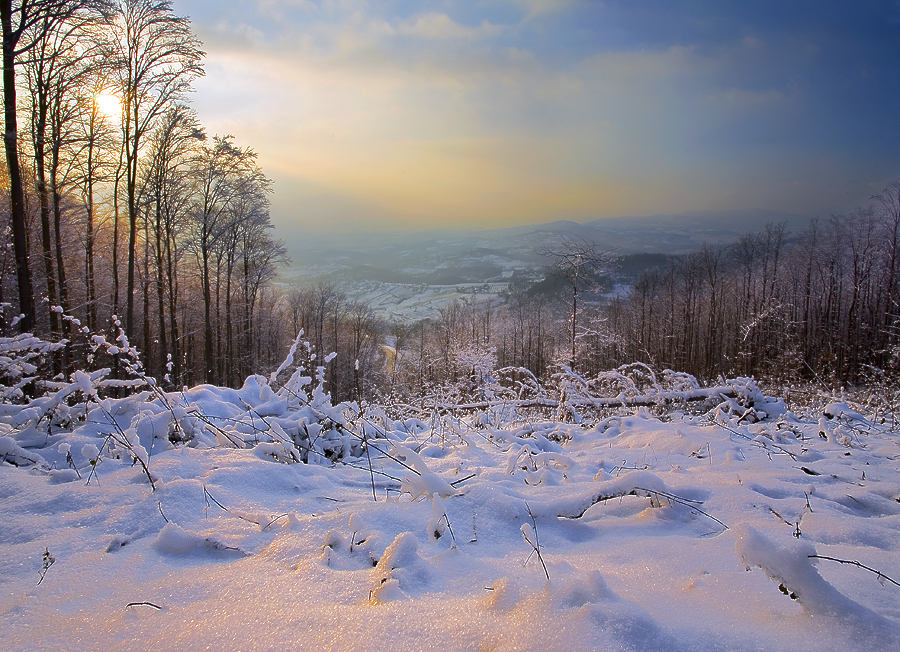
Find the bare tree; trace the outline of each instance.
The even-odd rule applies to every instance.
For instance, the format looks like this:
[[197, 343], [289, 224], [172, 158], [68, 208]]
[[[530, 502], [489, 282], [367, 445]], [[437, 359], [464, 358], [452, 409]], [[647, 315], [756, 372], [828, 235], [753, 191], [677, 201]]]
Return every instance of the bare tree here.
[[610, 270], [614, 257], [608, 252], [599, 250], [593, 243], [566, 238], [559, 246], [545, 249], [538, 253], [552, 258], [555, 269], [571, 288], [571, 309], [569, 317], [570, 346], [569, 365], [573, 370], [576, 365], [576, 344], [577, 340], [578, 298], [579, 289], [584, 290], [586, 284], [593, 281], [598, 274]]
[[[221, 137], [215, 136], [212, 144], [202, 147], [195, 164], [196, 193], [193, 215], [193, 235], [191, 245], [198, 263], [205, 313], [204, 340], [204, 361], [206, 382], [213, 382], [217, 370], [214, 359], [215, 325], [212, 318], [213, 298], [212, 280], [215, 258], [222, 251], [220, 244], [234, 222], [236, 206], [249, 185], [256, 184], [261, 188], [268, 188], [268, 182], [256, 164], [256, 153], [249, 149], [242, 149], [232, 144], [231, 136]], [[220, 277], [216, 274], [217, 283]]]
[[96, 54], [96, 48], [91, 46], [91, 27], [100, 15], [83, 10], [62, 21], [45, 21], [36, 27], [31, 56], [24, 65], [29, 92], [31, 135], [34, 157], [37, 191], [40, 209], [41, 241], [49, 303], [48, 307], [51, 331], [57, 338], [62, 335], [62, 324], [54, 307], [60, 305], [65, 313], [69, 311], [69, 295], [63, 251], [62, 216], [62, 200], [73, 182], [75, 174], [69, 152], [70, 146], [76, 138], [74, 125], [80, 119], [83, 108], [82, 90]]
[[[157, 374], [170, 365], [162, 374], [176, 383], [180, 377], [180, 346], [177, 321], [178, 290], [176, 265], [178, 257], [176, 237], [180, 224], [189, 217], [189, 182], [191, 166], [197, 147], [206, 137], [193, 112], [182, 105], [171, 105], [162, 117], [150, 137], [147, 167], [148, 200], [151, 205], [155, 280], [160, 356], [156, 369]], [[171, 364], [165, 357], [171, 355]], [[145, 320], [149, 323], [149, 316], [145, 314]]]
[[134, 301], [137, 227], [140, 208], [138, 204], [139, 162], [143, 141], [154, 125], [172, 103], [181, 99], [190, 91], [192, 81], [203, 74], [201, 43], [192, 32], [187, 18], [174, 15], [169, 0], [118, 0], [111, 34], [106, 45], [114, 73], [113, 82], [122, 102], [123, 115], [121, 124], [124, 150], [128, 222], [128, 264], [126, 294], [126, 334], [130, 337], [134, 332]]
[[0, 0], [0, 24], [3, 36], [3, 80], [5, 127], [4, 138], [10, 186], [11, 219], [17, 271], [19, 309], [23, 316], [20, 325], [21, 331], [26, 332], [34, 328], [36, 315], [28, 255], [24, 188], [19, 158], [16, 83], [16, 66], [23, 62], [23, 57], [31, 54], [42, 35], [69, 19], [82, 9], [106, 7], [107, 3], [101, 0]]
[[78, 131], [69, 146], [71, 164], [76, 168], [73, 183], [77, 187], [84, 212], [84, 260], [85, 308], [88, 327], [92, 330], [97, 329], [98, 296], [96, 285], [96, 275], [94, 249], [99, 227], [97, 221], [98, 187], [109, 179], [112, 153], [115, 149], [113, 134], [114, 127], [109, 119], [100, 109], [98, 99], [103, 90], [102, 72], [94, 68], [82, 87], [80, 96], [81, 112], [75, 127]]

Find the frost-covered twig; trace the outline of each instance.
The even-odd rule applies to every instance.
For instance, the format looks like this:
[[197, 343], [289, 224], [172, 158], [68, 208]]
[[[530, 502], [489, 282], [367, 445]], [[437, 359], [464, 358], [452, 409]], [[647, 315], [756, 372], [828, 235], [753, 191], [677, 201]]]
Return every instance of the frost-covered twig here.
[[134, 460], [139, 463], [151, 486], [151, 490], [155, 492], [155, 482], [149, 470], [149, 458], [146, 451], [140, 443], [136, 434], [130, 434], [121, 428], [107, 409], [101, 403], [100, 408], [106, 416], [109, 425], [113, 426], [115, 433], [108, 434], [107, 441], [111, 439], [131, 453]]
[[811, 554], [807, 558], [814, 559], [822, 559], [836, 562], [842, 564], [853, 565], [869, 571], [873, 573], [878, 577], [879, 581], [886, 580], [899, 587], [900, 587], [900, 583], [896, 581], [879, 571], [854, 560], [845, 560], [823, 555]]
[[42, 567], [39, 573], [40, 577], [38, 584], [39, 586], [41, 584], [47, 572], [51, 566], [55, 563], [55, 559], [49, 552], [49, 548], [45, 548], [45, 552], [42, 556]]
[[536, 520], [527, 501], [525, 505], [532, 523], [522, 523], [521, 529], [525, 542], [529, 544], [533, 550], [532, 554], [536, 554], [543, 569], [548, 582], [550, 581], [549, 571], [543, 559], [536, 524]]

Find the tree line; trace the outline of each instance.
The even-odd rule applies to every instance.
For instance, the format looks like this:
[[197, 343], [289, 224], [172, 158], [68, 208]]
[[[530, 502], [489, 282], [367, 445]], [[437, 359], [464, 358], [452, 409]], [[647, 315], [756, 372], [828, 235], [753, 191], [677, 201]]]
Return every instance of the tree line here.
[[900, 370], [900, 180], [873, 197], [870, 204], [849, 214], [813, 220], [798, 234], [788, 234], [784, 224], [769, 224], [763, 232], [746, 234], [731, 246], [709, 246], [676, 260], [670, 267], [643, 272], [627, 298], [613, 303], [605, 312], [610, 356], [646, 361], [709, 378], [731, 373], [786, 380], [805, 379], [832, 386], [886, 381]]
[[482, 379], [501, 368], [525, 368], [538, 382], [549, 382], [563, 367], [587, 378], [628, 363], [642, 362], [654, 368], [687, 372], [706, 382], [741, 375], [782, 382], [811, 382], [830, 387], [891, 382], [900, 372], [900, 180], [874, 196], [869, 205], [847, 214], [812, 220], [798, 233], [790, 233], [784, 223], [769, 223], [761, 232], [747, 233], [730, 245], [706, 245], [691, 254], [667, 257], [669, 263], [642, 270], [627, 292], [611, 296], [592, 289], [616, 263], [614, 258], [586, 243], [570, 243], [555, 253], [557, 288], [553, 296], [513, 287], [503, 300], [459, 302], [440, 308], [436, 317], [411, 325], [394, 325], [396, 351], [381, 383], [382, 391], [412, 398], [452, 387], [472, 397]]
[[[187, 101], [194, 81], [203, 74], [203, 50], [186, 17], [176, 15], [167, 0], [0, 0], [3, 35], [3, 70], [7, 175], [1, 187], [8, 195], [0, 272], [1, 329], [44, 334], [55, 340], [76, 339], [75, 318], [92, 332], [109, 328], [115, 315], [126, 339], [140, 350], [149, 373], [173, 386], [205, 382], [233, 385], [273, 357], [285, 338], [261, 339], [275, 313], [272, 283], [278, 266], [287, 259], [285, 246], [273, 236], [269, 213], [270, 182], [258, 165], [254, 150], [238, 146], [231, 135], [209, 136]], [[66, 357], [55, 362], [58, 372], [68, 369]]]

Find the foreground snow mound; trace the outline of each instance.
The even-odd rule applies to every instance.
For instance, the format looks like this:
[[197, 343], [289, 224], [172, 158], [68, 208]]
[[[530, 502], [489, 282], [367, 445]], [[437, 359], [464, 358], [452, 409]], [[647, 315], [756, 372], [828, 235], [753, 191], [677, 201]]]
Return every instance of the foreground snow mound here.
[[154, 548], [158, 553], [180, 555], [199, 552], [228, 553], [243, 556], [244, 553], [236, 548], [227, 546], [213, 540], [190, 533], [173, 523], [167, 523], [162, 529], [153, 544]]
[[380, 603], [405, 598], [410, 595], [427, 591], [432, 588], [436, 575], [432, 567], [418, 555], [418, 541], [412, 533], [406, 532], [397, 536], [384, 553], [375, 568], [377, 584], [373, 592], [373, 598]]
[[[479, 415], [392, 420], [384, 409], [361, 414], [352, 406], [332, 407], [295, 373], [284, 392], [255, 376], [239, 391], [202, 386], [180, 394], [95, 402], [66, 428], [39, 420], [17, 427], [7, 420], [0, 431], [0, 566], [0, 613], [6, 650], [186, 649], [297, 650], [571, 650], [845, 652], [897, 649], [900, 589], [885, 579], [900, 575], [900, 452], [896, 433], [874, 422], [861, 407], [833, 407], [806, 417], [761, 415], [759, 395], [743, 406], [741, 397], [698, 418], [674, 411], [661, 421], [643, 407], [589, 424], [527, 418], [508, 422]], [[884, 574], [823, 560], [816, 565], [810, 555], [857, 561]]]
[[749, 525], [741, 524], [735, 528], [736, 552], [749, 571], [751, 567], [761, 568], [770, 579], [779, 583], [779, 588], [784, 594], [798, 601], [810, 615], [831, 618], [851, 626], [858, 634], [871, 640], [873, 649], [877, 648], [880, 641], [900, 642], [900, 626], [846, 597], [821, 577], [814, 564], [818, 556], [812, 544], [796, 542], [791, 544], [777, 545]]

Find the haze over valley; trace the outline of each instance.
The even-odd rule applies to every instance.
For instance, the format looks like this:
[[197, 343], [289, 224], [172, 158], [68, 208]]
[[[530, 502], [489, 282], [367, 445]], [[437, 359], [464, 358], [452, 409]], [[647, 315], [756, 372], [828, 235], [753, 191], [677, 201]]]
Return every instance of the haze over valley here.
[[666, 266], [666, 256], [686, 254], [707, 245], [729, 245], [748, 232], [761, 231], [768, 224], [784, 223], [791, 232], [807, 227], [808, 217], [759, 209], [597, 219], [586, 223], [563, 221], [501, 229], [370, 233], [333, 235], [310, 233], [286, 242], [293, 262], [281, 271], [280, 282], [286, 287], [330, 281], [350, 299], [367, 303], [380, 318], [402, 322], [434, 317], [438, 309], [456, 301], [501, 300], [513, 284], [525, 292], [552, 273], [554, 259], [548, 252], [561, 249], [568, 243], [587, 244], [628, 260], [612, 265], [610, 294], [624, 294], [643, 269]]

